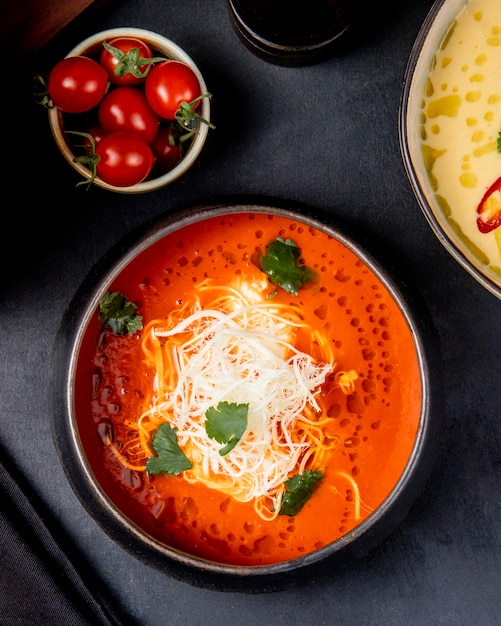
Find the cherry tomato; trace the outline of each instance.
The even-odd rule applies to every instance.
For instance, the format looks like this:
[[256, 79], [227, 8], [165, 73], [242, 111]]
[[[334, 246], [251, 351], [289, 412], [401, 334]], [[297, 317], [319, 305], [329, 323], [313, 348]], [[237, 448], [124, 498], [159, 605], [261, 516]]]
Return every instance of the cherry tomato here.
[[119, 51], [115, 57], [112, 52], [104, 47], [100, 55], [100, 63], [107, 73], [111, 82], [116, 85], [136, 85], [144, 82], [150, 64], [139, 65], [142, 59], [154, 59], [152, 51], [148, 44], [139, 39], [132, 37], [117, 37], [106, 43]]
[[150, 173], [154, 164], [155, 158], [149, 145], [142, 140], [135, 134], [127, 132], [115, 132], [103, 137], [96, 147], [96, 153], [100, 158], [96, 168], [97, 174], [104, 182], [120, 187], [127, 187], [143, 181]]
[[148, 103], [144, 93], [137, 88], [124, 86], [113, 89], [104, 97], [99, 106], [98, 112], [99, 122], [106, 134], [121, 131], [132, 132], [149, 144], [154, 138], [157, 133], [159, 125], [159, 119]]
[[[154, 65], [148, 74], [145, 84], [145, 94], [150, 105], [160, 117], [171, 120], [175, 118], [181, 102], [191, 103], [202, 95], [199, 81], [196, 75], [190, 67], [184, 63], [174, 60], [168, 60]], [[195, 109], [199, 102], [194, 105]]]
[[[86, 132], [92, 136], [94, 140], [96, 145], [103, 138], [105, 134], [103, 130], [100, 126], [94, 125], [96, 126], [91, 126]], [[90, 144], [89, 140], [86, 141], [88, 142], [90, 146]]]
[[180, 160], [181, 156], [180, 148], [172, 131], [168, 126], [160, 126], [160, 127], [156, 136], [150, 145], [156, 159], [154, 168], [159, 174], [168, 172], [175, 167]]
[[88, 111], [98, 105], [106, 92], [108, 84], [108, 75], [101, 65], [92, 59], [82, 56], [66, 58], [57, 63], [49, 74], [48, 85], [49, 94], [55, 106], [64, 112], [71, 113], [80, 113]]
[[[104, 132], [100, 126], [92, 126], [85, 130], [85, 135], [81, 144], [75, 144], [75, 148], [83, 147], [85, 154], [91, 154], [95, 151], [95, 147], [104, 136]], [[90, 136], [94, 140], [94, 144], [91, 143]]]

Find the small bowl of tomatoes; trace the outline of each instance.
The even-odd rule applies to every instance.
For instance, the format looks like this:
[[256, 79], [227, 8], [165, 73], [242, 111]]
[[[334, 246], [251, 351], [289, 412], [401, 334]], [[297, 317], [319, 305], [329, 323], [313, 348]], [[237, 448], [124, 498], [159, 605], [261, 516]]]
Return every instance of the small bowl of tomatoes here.
[[190, 168], [198, 157], [206, 141], [209, 129], [215, 127], [210, 121], [210, 94], [200, 71], [190, 56], [175, 43], [159, 34], [139, 28], [116, 28], [100, 32], [84, 40], [51, 69], [45, 84], [50, 127], [56, 143], [64, 157], [83, 178], [77, 185], [89, 186], [93, 184], [104, 189], [124, 193], [139, 193], [157, 190], [174, 182]]

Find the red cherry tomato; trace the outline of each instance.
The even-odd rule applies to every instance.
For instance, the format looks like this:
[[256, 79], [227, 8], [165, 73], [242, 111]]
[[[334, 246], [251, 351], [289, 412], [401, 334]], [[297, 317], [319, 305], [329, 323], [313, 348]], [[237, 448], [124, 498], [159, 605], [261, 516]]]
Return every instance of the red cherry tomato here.
[[[92, 136], [96, 145], [101, 141], [105, 134], [103, 130], [100, 126], [91, 126], [87, 131], [88, 134]], [[86, 142], [90, 147], [90, 142], [87, 138]]]
[[156, 136], [150, 145], [156, 159], [154, 167], [155, 171], [160, 174], [168, 172], [176, 166], [180, 160], [181, 154], [179, 146], [171, 129], [167, 126], [160, 126], [160, 127]]
[[137, 88], [124, 86], [113, 89], [104, 97], [99, 106], [98, 112], [99, 122], [106, 134], [121, 131], [132, 132], [149, 144], [154, 138], [158, 131], [159, 121], [157, 114], [150, 107], [144, 94]]
[[66, 58], [57, 63], [49, 74], [48, 85], [49, 94], [55, 106], [64, 112], [71, 113], [80, 113], [88, 111], [98, 105], [106, 92], [108, 84], [108, 75], [101, 65], [92, 59], [82, 56]]
[[150, 173], [154, 164], [155, 158], [149, 145], [132, 133], [126, 132], [116, 132], [103, 137], [96, 146], [96, 153], [100, 158], [96, 167], [97, 175], [104, 181], [112, 185], [120, 187], [127, 187], [142, 182]]
[[100, 55], [100, 63], [107, 73], [111, 82], [116, 85], [136, 85], [145, 81], [149, 64], [138, 65], [142, 60], [154, 58], [151, 48], [146, 43], [139, 39], [132, 37], [119, 37], [113, 39], [106, 43], [119, 51], [115, 57], [112, 52], [104, 47]]
[[[168, 60], [154, 65], [148, 74], [145, 85], [145, 94], [150, 105], [161, 118], [173, 120], [181, 102], [191, 103], [202, 95], [199, 81], [196, 75], [190, 67], [184, 63], [174, 60]], [[193, 106], [196, 108], [198, 102]]]

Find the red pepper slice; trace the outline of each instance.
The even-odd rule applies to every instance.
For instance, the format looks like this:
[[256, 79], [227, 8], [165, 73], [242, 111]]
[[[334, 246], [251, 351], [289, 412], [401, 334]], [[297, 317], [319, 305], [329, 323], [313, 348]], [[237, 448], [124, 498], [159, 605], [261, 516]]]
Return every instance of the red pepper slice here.
[[[478, 216], [477, 221], [477, 227], [481, 233], [488, 233], [501, 226], [501, 177], [499, 177], [489, 188], [484, 195], [477, 209]], [[500, 192], [500, 203], [499, 201], [500, 208], [492, 216], [485, 220], [483, 215], [487, 210], [486, 204], [491, 197], [496, 192]]]

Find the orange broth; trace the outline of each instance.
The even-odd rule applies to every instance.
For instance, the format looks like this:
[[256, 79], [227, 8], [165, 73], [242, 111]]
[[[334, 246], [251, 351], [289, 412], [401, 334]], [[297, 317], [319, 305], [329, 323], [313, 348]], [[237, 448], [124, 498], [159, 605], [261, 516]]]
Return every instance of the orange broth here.
[[[164, 318], [190, 296], [192, 285], [209, 277], [216, 284], [227, 284], [236, 276], [263, 276], [253, 262], [257, 250], [264, 253], [266, 245], [278, 236], [292, 239], [301, 249], [301, 260], [318, 272], [319, 281], [301, 289], [298, 296], [290, 296], [280, 289], [274, 301], [302, 304], [308, 324], [330, 336], [334, 349], [337, 371], [357, 371], [354, 393], [345, 396], [340, 389], [330, 391], [329, 415], [332, 419], [332, 430], [339, 438], [315, 493], [295, 518], [279, 515], [274, 521], [265, 521], [255, 512], [253, 503], [243, 503], [200, 484], [189, 484], [180, 476], [153, 475], [125, 468], [110, 450], [110, 441], [119, 448], [132, 436], [134, 424], [151, 396], [154, 372], [144, 368], [140, 335], [116, 337], [100, 328], [95, 314], [83, 339], [75, 383], [77, 421], [82, 442], [90, 466], [108, 498], [136, 524], [159, 542], [196, 556], [226, 564], [250, 566], [277, 563], [305, 555], [340, 538], [363, 521], [386, 498], [401, 477], [413, 448], [421, 415], [422, 393], [419, 363], [411, 330], [396, 303], [381, 281], [357, 256], [335, 239], [311, 227], [285, 217], [254, 213], [235, 213], [196, 222], [156, 242], [130, 262], [110, 286], [111, 291], [119, 291], [137, 305], [145, 323], [154, 318]], [[359, 508], [353, 482], [359, 489]]]

